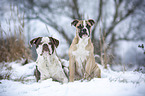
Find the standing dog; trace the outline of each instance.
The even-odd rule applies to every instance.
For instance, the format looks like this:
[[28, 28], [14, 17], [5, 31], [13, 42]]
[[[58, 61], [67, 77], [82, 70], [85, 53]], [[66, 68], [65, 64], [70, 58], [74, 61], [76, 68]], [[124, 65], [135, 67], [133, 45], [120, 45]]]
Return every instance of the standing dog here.
[[59, 59], [56, 54], [55, 48], [57, 48], [59, 44], [59, 41], [57, 39], [50, 37], [40, 37], [36, 38], [30, 41], [31, 45], [35, 44], [36, 45], [36, 49], [38, 56], [37, 60], [36, 61], [36, 71], [35, 73], [37, 81], [40, 79], [42, 80], [46, 79], [51, 78], [54, 80], [56, 80], [60, 82], [64, 83], [68, 82], [68, 80], [64, 71], [65, 69], [62, 68], [64, 67], [61, 63]]
[[95, 23], [94, 20], [90, 19], [91, 20], [75, 20], [70, 24], [75, 26], [77, 31], [76, 32], [76, 36], [75, 36], [69, 49], [69, 65], [70, 77], [69, 75], [70, 82], [73, 82], [74, 80], [85, 79], [89, 80], [93, 78], [93, 77], [97, 77], [100, 78], [101, 76], [101, 71], [100, 69], [95, 62], [94, 53], [94, 48], [90, 38], [91, 30], [92, 25]]

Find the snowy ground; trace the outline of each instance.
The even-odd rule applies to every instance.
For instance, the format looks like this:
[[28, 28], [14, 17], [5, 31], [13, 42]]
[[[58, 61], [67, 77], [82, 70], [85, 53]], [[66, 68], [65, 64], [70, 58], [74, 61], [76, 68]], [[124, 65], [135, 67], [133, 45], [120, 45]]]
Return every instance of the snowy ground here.
[[[0, 96], [145, 96], [145, 74], [144, 74], [137, 72], [130, 71], [120, 72], [113, 71], [110, 69], [106, 70], [101, 67], [103, 66], [100, 66], [100, 67], [102, 71], [102, 78], [94, 78], [93, 80], [89, 81], [82, 81], [84, 82], [78, 81], [72, 82], [67, 84], [63, 84], [53, 81], [52, 80], [52, 79], [45, 80], [37, 83], [34, 76], [33, 75], [34, 68], [35, 66], [35, 62], [30, 63], [26, 65], [22, 66], [17, 62], [12, 62], [10, 63], [0, 64], [0, 74], [4, 76], [9, 76], [9, 80], [0, 80]], [[9, 73], [8, 70], [11, 70]]]

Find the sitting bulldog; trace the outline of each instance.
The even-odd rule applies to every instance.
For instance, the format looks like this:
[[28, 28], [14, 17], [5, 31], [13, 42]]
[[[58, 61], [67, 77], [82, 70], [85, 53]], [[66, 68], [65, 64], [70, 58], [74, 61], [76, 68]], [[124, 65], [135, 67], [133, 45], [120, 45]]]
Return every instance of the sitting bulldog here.
[[60, 60], [56, 54], [56, 48], [58, 47], [59, 43], [60, 42], [56, 39], [51, 37], [40, 37], [36, 38], [30, 41], [31, 46], [32, 45], [34, 44], [36, 45], [36, 49], [38, 56], [36, 62], [36, 66], [35, 75], [38, 82], [39, 78], [41, 80], [52, 78], [54, 80], [56, 80], [62, 83], [67, 83], [68, 81], [67, 74], [69, 73], [66, 73], [67, 69], [66, 71], [67, 68], [62, 64]]

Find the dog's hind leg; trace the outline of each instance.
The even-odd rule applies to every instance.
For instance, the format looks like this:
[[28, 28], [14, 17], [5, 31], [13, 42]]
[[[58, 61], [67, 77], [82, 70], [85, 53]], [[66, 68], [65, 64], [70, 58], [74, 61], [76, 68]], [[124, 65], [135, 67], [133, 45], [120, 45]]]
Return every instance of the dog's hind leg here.
[[37, 65], [35, 71], [34, 69], [34, 73], [37, 83], [40, 79], [41, 73], [40, 72], [37, 67]]
[[68, 79], [65, 74], [62, 68], [58, 67], [56, 73], [53, 73], [52, 75], [52, 79], [59, 82], [64, 83], [68, 83]]
[[96, 65], [94, 71], [94, 77], [101, 78], [101, 71], [99, 67], [98, 68], [97, 64], [94, 65]]

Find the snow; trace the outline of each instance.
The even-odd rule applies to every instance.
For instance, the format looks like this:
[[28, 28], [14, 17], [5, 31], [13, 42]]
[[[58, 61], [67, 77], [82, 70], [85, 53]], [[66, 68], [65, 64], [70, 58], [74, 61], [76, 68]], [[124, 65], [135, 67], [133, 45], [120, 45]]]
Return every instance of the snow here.
[[[119, 71], [119, 72], [110, 70], [110, 66], [108, 69], [103, 69], [103, 68], [100, 64], [99, 67], [101, 68], [102, 74], [101, 72], [102, 78], [95, 78], [90, 81], [85, 81], [81, 82], [81, 81], [70, 82], [66, 84], [62, 84], [58, 82], [52, 81], [52, 79], [48, 79], [40, 82], [36, 82], [35, 78], [33, 74], [35, 67], [36, 62], [32, 62], [23, 66], [18, 62], [11, 62], [11, 63], [4, 63], [0, 64], [0, 74], [3, 75], [7, 74], [10, 71], [6, 68], [11, 66], [11, 73], [10, 78], [9, 80], [5, 79], [0, 80], [0, 96], [145, 96], [145, 74], [139, 72], [127, 71]], [[64, 60], [63, 61], [67, 63], [69, 62], [65, 60]], [[6, 66], [5, 64], [6, 64], [8, 65]]]

